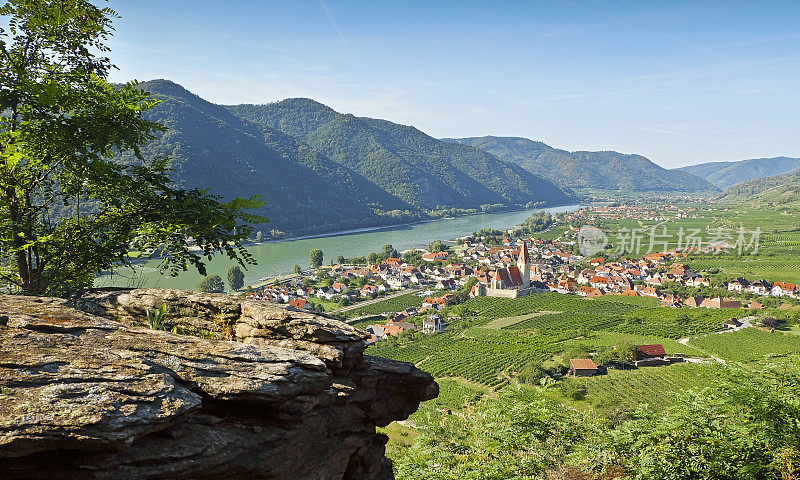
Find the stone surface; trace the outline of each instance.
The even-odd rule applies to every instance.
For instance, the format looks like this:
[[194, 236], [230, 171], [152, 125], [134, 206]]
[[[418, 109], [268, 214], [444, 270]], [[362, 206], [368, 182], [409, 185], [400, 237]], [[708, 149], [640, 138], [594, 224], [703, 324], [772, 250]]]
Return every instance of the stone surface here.
[[[364, 333], [338, 321], [224, 295], [167, 290], [91, 291], [71, 300], [0, 295], [0, 479], [391, 479], [391, 463], [384, 456], [385, 437], [375, 432], [375, 427], [406, 418], [425, 400], [435, 397], [438, 389], [431, 376], [406, 363], [364, 356]], [[156, 308], [167, 302], [167, 327], [207, 338], [146, 329], [146, 310]]]

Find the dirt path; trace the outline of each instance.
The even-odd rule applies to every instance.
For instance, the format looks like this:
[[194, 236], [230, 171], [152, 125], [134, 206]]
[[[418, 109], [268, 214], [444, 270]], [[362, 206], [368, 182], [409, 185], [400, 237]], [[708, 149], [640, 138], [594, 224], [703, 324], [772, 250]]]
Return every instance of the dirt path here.
[[[751, 321], [757, 317], [751, 316], [740, 318], [742, 325], [733, 328], [704, 335], [703, 336], [714, 334], [723, 334], [738, 331], [747, 328], [752, 327]], [[723, 363], [727, 362], [719, 357], [713, 355], [705, 350], [696, 346], [689, 345], [690, 340], [694, 338], [698, 338], [701, 336], [696, 336], [692, 337], [687, 337], [676, 340], [681, 344], [699, 351], [707, 355], [716, 361]]]

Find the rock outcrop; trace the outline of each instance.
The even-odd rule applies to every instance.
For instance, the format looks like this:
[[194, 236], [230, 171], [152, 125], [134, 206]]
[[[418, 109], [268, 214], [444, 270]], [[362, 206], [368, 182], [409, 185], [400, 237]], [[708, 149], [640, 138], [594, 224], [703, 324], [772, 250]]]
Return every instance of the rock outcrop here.
[[[0, 479], [383, 479], [392, 478], [391, 462], [383, 456], [386, 437], [375, 432], [375, 427], [406, 418], [425, 400], [435, 397], [438, 389], [431, 376], [409, 364], [364, 355], [364, 333], [342, 322], [229, 296], [170, 290], [91, 291], [71, 300], [0, 295]], [[193, 336], [145, 328], [146, 311], [164, 303], [168, 304], [166, 328]]]

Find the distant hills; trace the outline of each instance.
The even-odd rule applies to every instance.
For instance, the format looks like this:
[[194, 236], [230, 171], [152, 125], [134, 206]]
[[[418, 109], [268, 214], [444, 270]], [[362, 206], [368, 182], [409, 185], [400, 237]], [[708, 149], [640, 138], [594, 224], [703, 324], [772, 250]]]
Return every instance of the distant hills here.
[[[276, 229], [295, 234], [316, 234], [356, 228], [394, 224], [429, 218], [438, 212], [449, 213], [517, 208], [532, 204], [543, 205], [566, 204], [576, 199], [548, 181], [476, 148], [439, 141], [414, 128], [384, 121], [341, 114], [320, 103], [305, 99], [293, 99], [267, 105], [245, 105], [225, 107], [208, 102], [177, 84], [166, 80], [142, 82], [141, 87], [162, 101], [145, 113], [147, 119], [165, 124], [169, 129], [143, 148], [144, 156], [170, 156], [174, 181], [185, 187], [209, 188], [211, 193], [227, 198], [260, 194], [268, 203], [259, 213], [270, 218], [271, 223], [258, 229]], [[131, 154], [121, 156], [122, 161], [135, 162]]]
[[571, 152], [551, 147], [544, 143], [525, 138], [513, 137], [484, 136], [478, 137], [444, 139], [448, 141], [479, 148], [503, 160], [513, 163], [562, 187], [575, 188], [588, 188], [637, 192], [669, 191], [678, 192], [701, 192], [718, 191], [719, 189], [707, 181], [685, 171], [664, 169], [641, 155], [619, 153], [612, 151], [579, 151]]
[[728, 188], [723, 194], [718, 197], [718, 201], [757, 206], [800, 206], [800, 171], [771, 177], [748, 180]]
[[770, 177], [800, 169], [800, 158], [782, 157], [752, 159], [730, 162], [713, 162], [683, 167], [679, 169], [702, 178], [723, 189], [747, 180]]
[[[340, 113], [323, 104], [302, 97], [269, 104], [224, 106], [211, 103], [168, 80], [154, 80], [140, 85], [161, 102], [144, 114], [148, 119], [165, 124], [169, 129], [143, 148], [144, 155], [170, 157], [174, 181], [185, 187], [209, 188], [211, 193], [227, 198], [260, 194], [268, 203], [259, 213], [270, 218], [271, 224], [257, 227], [266, 232], [274, 228], [295, 235], [326, 233], [357, 228], [390, 225], [462, 213], [564, 204], [579, 201], [575, 192], [591, 195], [594, 189], [633, 193], [642, 192], [709, 193], [738, 183], [718, 198], [727, 200], [755, 195], [766, 203], [782, 204], [797, 201], [797, 174], [753, 181], [800, 168], [800, 159], [785, 157], [701, 164], [672, 170], [664, 169], [643, 156], [609, 151], [565, 151], [527, 138], [494, 136], [436, 139], [411, 126]], [[135, 162], [131, 154], [123, 154], [120, 161]]]
[[414, 127], [396, 124], [388, 121], [342, 114], [318, 102], [303, 97], [264, 105], [238, 105], [227, 108], [237, 116], [266, 128], [279, 130], [307, 144], [331, 160], [357, 173], [402, 201], [414, 206], [429, 209], [436, 209], [444, 207], [479, 208], [483, 205], [524, 205], [530, 202], [561, 203], [568, 201], [568, 196], [551, 183], [511, 163], [502, 161], [476, 148], [444, 142], [427, 135]]

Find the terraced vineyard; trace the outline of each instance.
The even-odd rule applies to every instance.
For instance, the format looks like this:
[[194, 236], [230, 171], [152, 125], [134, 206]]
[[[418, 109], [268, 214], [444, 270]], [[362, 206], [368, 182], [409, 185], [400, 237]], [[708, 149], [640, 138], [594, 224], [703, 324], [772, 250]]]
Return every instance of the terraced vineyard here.
[[712, 364], [674, 364], [669, 366], [640, 368], [635, 370], [609, 370], [608, 374], [587, 378], [568, 378], [563, 382], [586, 392], [585, 401], [596, 407], [602, 408], [620, 406], [630, 411], [645, 403], [656, 409], [662, 409], [676, 402], [678, 393], [690, 389], [700, 389], [718, 384], [728, 374], [723, 366]]
[[423, 298], [414, 293], [407, 294], [391, 298], [358, 308], [346, 312], [348, 318], [353, 318], [368, 315], [379, 315], [388, 312], [395, 312], [418, 306], [422, 304]]
[[[554, 293], [538, 293], [517, 299], [483, 297], [473, 298], [458, 308], [466, 312], [461, 319], [451, 320], [446, 332], [433, 335], [417, 335], [412, 339], [404, 339], [381, 342], [369, 348], [367, 353], [414, 363], [437, 377], [459, 377], [492, 388], [498, 388], [509, 383], [521, 368], [531, 362], [544, 362], [572, 347], [581, 344], [593, 349], [596, 345], [606, 346], [610, 337], [648, 338], [651, 344], [660, 339], [666, 344], [668, 339], [721, 330], [723, 321], [733, 313], [707, 310], [678, 310], [655, 307], [642, 307], [642, 299], [621, 297], [590, 299]], [[536, 312], [543, 313], [501, 328], [486, 328], [493, 320], [528, 315]], [[601, 342], [600, 333], [605, 334]]]
[[800, 356], [800, 336], [780, 333], [771, 333], [751, 328], [718, 335], [710, 335], [690, 340], [690, 345], [703, 349], [726, 360], [744, 363], [759, 363], [765, 361], [765, 357], [783, 357], [789, 355]]

